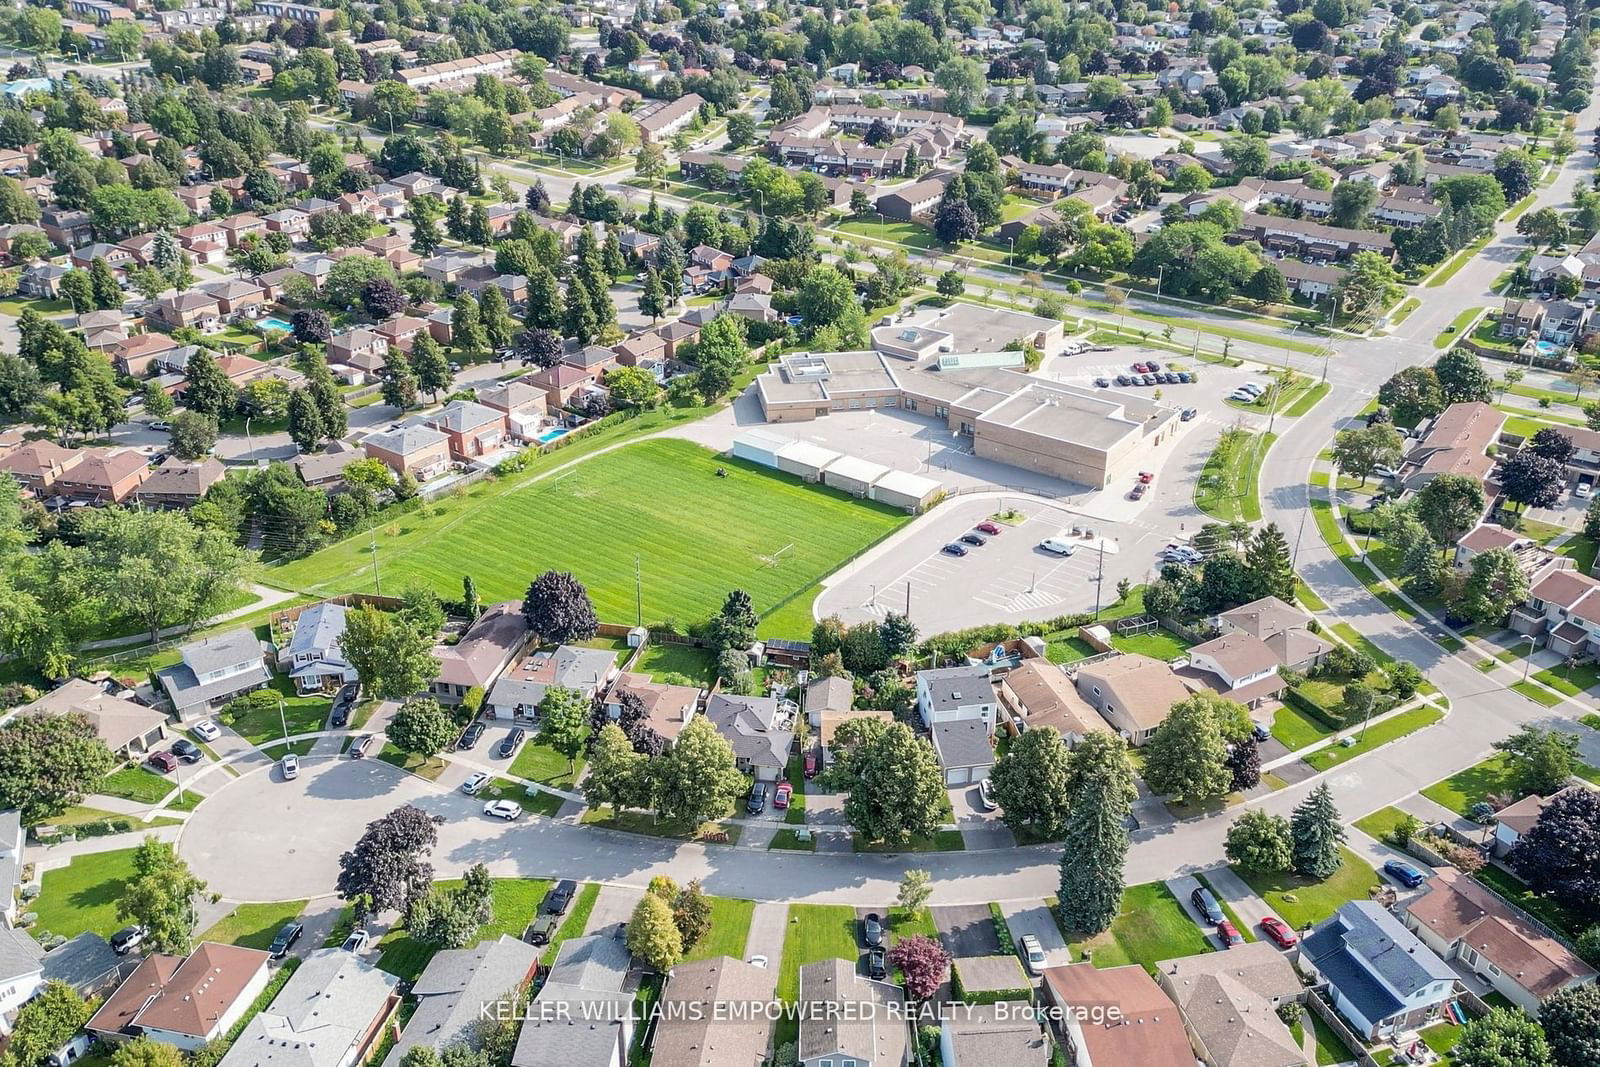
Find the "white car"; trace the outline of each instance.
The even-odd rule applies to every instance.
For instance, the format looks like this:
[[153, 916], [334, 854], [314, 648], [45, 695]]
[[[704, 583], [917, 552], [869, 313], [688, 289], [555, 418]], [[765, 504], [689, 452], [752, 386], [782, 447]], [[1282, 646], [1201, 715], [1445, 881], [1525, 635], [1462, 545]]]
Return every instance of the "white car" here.
[[1260, 383], [1253, 381], [1249, 381], [1240, 386], [1241, 390], [1251, 393], [1253, 395], [1260, 395], [1266, 391], [1266, 387]]
[[217, 739], [221, 733], [220, 727], [214, 722], [210, 720], [201, 720], [193, 725], [192, 732], [203, 741], [209, 742]]
[[1399, 475], [1397, 469], [1384, 465], [1378, 465], [1373, 468], [1373, 473], [1379, 477], [1389, 479], [1395, 478]]
[[997, 811], [999, 806], [993, 795], [992, 784], [989, 779], [985, 778], [979, 783], [979, 796], [980, 804], [985, 811]]
[[1076, 550], [1076, 545], [1068, 541], [1054, 537], [1049, 537], [1040, 542], [1038, 546], [1041, 550], [1061, 556], [1071, 556]]
[[1023, 935], [1019, 940], [1018, 944], [1030, 974], [1037, 975], [1041, 974], [1046, 965], [1046, 958], [1039, 941], [1034, 935]]
[[747, 961], [751, 966], [761, 968], [767, 968], [769, 963], [768, 957], [764, 955], [752, 955]]
[[495, 800], [486, 804], [483, 810], [485, 815], [512, 821], [518, 819], [523, 812], [521, 806], [510, 800]]
[[1585, 498], [1590, 495], [1592, 488], [1591, 483], [1584, 481], [1579, 481], [1575, 487], [1574, 491], [1574, 495], [1579, 498]]
[[1257, 395], [1240, 388], [1229, 395], [1228, 399], [1238, 402], [1245, 403], [1250, 403], [1257, 399]]
[[364, 929], [357, 929], [350, 934], [342, 945], [343, 950], [358, 954], [364, 951], [370, 940], [370, 933]]
[[298, 756], [292, 752], [283, 757], [280, 763], [284, 779], [289, 781], [298, 777]]
[[469, 796], [476, 795], [490, 779], [489, 774], [482, 772], [475, 772], [464, 781], [460, 788], [461, 792]]

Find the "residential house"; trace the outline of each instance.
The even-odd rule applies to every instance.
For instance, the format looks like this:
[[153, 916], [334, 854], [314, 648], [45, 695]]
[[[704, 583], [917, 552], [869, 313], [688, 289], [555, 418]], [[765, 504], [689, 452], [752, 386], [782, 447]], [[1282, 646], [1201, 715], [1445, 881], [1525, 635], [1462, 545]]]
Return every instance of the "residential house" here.
[[0, 473], [8, 474], [18, 481], [23, 489], [42, 496], [74, 467], [84, 460], [88, 450], [64, 448], [45, 438], [23, 444], [0, 456]]
[[1377, 902], [1363, 900], [1347, 902], [1330, 918], [1301, 940], [1300, 968], [1312, 981], [1326, 986], [1328, 998], [1359, 1036], [1367, 1040], [1424, 1027], [1439, 1017], [1443, 1005], [1456, 995], [1457, 979], [1451, 967]]
[[558, 687], [575, 690], [589, 700], [606, 685], [616, 667], [617, 655], [609, 649], [561, 645], [553, 649], [536, 650], [503, 671], [488, 693], [485, 706], [492, 718], [537, 720], [539, 706], [549, 688]]
[[115, 688], [112, 684], [72, 678], [17, 710], [17, 714], [39, 714], [56, 715], [75, 713], [86, 717], [103, 743], [119, 758], [137, 760], [155, 749], [166, 737], [166, 714], [134, 701], [132, 691]]
[[[761, 1067], [766, 1061], [774, 1024], [772, 1016], [760, 1011], [741, 1016], [725, 1010], [728, 1005], [763, 1003], [773, 998], [777, 971], [727, 956], [675, 965], [660, 998], [661, 1017], [655, 1029], [650, 1059], [652, 1067]], [[814, 1061], [807, 1062], [801, 1053], [804, 1067], [815, 1067]]]
[[294, 459], [293, 464], [303, 483], [309, 486], [326, 490], [338, 488], [344, 484], [344, 470], [350, 464], [364, 458], [363, 452], [347, 447], [309, 455], [301, 454]]
[[1329, 226], [1311, 221], [1246, 212], [1234, 236], [1238, 241], [1255, 240], [1270, 252], [1287, 252], [1314, 262], [1325, 262], [1348, 259], [1359, 252], [1369, 251], [1391, 260], [1395, 257], [1395, 246], [1387, 233]]
[[297, 616], [291, 641], [278, 653], [278, 665], [294, 681], [297, 692], [302, 694], [334, 691], [342, 685], [357, 681], [357, 672], [341, 651], [340, 642], [345, 629], [347, 613], [344, 605], [331, 601], [323, 601], [306, 608]]
[[1494, 856], [1504, 858], [1524, 835], [1536, 825], [1545, 808], [1554, 798], [1571, 789], [1587, 787], [1574, 784], [1548, 798], [1531, 794], [1508, 805], [1495, 812], [1494, 835], [1490, 850]]
[[987, 778], [996, 760], [996, 755], [989, 731], [982, 719], [965, 719], [936, 721], [931, 727], [931, 743], [942, 769], [945, 785], [952, 787], [977, 783]]
[[419, 424], [402, 425], [399, 429], [372, 434], [363, 439], [362, 446], [367, 456], [381, 461], [397, 474], [409, 474], [420, 482], [443, 470], [450, 463], [449, 437], [431, 426]]
[[508, 382], [487, 384], [478, 388], [477, 402], [484, 407], [500, 413], [504, 418], [509, 436], [514, 439], [524, 441], [532, 440], [537, 434], [547, 409], [545, 393], [526, 382], [514, 380]]
[[185, 720], [202, 715], [242, 694], [268, 685], [270, 680], [261, 643], [251, 629], [242, 627], [179, 646], [180, 663], [155, 672], [157, 679], [179, 717]]
[[522, 614], [520, 602], [505, 602], [488, 607], [471, 625], [456, 644], [436, 646], [432, 654], [440, 661], [439, 673], [429, 687], [429, 694], [447, 705], [459, 704], [469, 690], [477, 686], [488, 692], [500, 674], [524, 647], [530, 636], [526, 620]]
[[385, 337], [371, 330], [363, 328], [355, 328], [333, 336], [327, 344], [327, 361], [330, 366], [351, 366], [366, 374], [374, 374], [384, 366], [389, 344]]
[[771, 697], [755, 697], [717, 693], [707, 700], [704, 716], [732, 746], [737, 768], [743, 772], [753, 774], [758, 781], [774, 781], [782, 777], [787, 765], [794, 739], [793, 720], [797, 709], [792, 703]]
[[581, 391], [592, 385], [592, 376], [583, 370], [563, 362], [547, 368], [542, 368], [525, 376], [522, 381], [543, 390], [547, 408], [553, 411], [563, 408]]
[[1234, 946], [1227, 952], [1205, 953], [1158, 963], [1155, 968], [1158, 984], [1181, 1010], [1196, 1059], [1210, 1067], [1303, 1067], [1306, 1061], [1299, 1042], [1275, 1012], [1282, 1004], [1303, 1001], [1307, 991], [1286, 954], [1265, 940]]
[[931, 728], [938, 722], [976, 719], [982, 722], [986, 733], [992, 733], [996, 722], [997, 702], [994, 687], [990, 682], [988, 667], [981, 665], [962, 666], [918, 671], [916, 675], [917, 708], [924, 726]]
[[1246, 633], [1229, 633], [1191, 647], [1187, 652], [1188, 663], [1179, 676], [1191, 680], [1247, 707], [1254, 708], [1269, 700], [1276, 700], [1286, 685], [1278, 674], [1279, 661], [1275, 652], [1261, 639]]
[[21, 822], [21, 812], [14, 808], [0, 812], [0, 894], [4, 894], [0, 901], [0, 914], [4, 921], [0, 925], [14, 928], [19, 917], [24, 859], [27, 833]]
[[415, 338], [428, 327], [425, 320], [410, 315], [399, 315], [373, 327], [372, 332], [385, 341], [389, 349], [394, 349], [407, 353], [411, 351]]
[[231, 320], [252, 319], [261, 315], [265, 301], [263, 289], [258, 285], [242, 280], [235, 279], [205, 285], [201, 288], [217, 300], [222, 315]]
[[1102, 1067], [1106, 1065], [1136, 1064], [1140, 1067], [1194, 1067], [1195, 1057], [1178, 1009], [1140, 964], [1101, 968], [1087, 962], [1048, 968], [1043, 972], [1042, 1001], [1061, 1015], [1055, 1031], [1069, 1067]]
[[1332, 645], [1309, 631], [1313, 620], [1309, 613], [1274, 596], [1267, 596], [1221, 613], [1216, 618], [1217, 627], [1225, 634], [1242, 634], [1261, 639], [1272, 651], [1280, 664], [1294, 670], [1305, 672], [1318, 665]]
[[132, 449], [117, 450], [93, 448], [84, 450], [81, 460], [62, 472], [52, 487], [55, 493], [70, 499], [102, 503], [120, 504], [129, 501], [150, 471], [144, 454]]
[[204, 333], [215, 333], [223, 328], [222, 313], [219, 301], [208, 293], [198, 290], [191, 290], [164, 297], [157, 301], [150, 315], [158, 324], [171, 329], [193, 327]]
[[886, 218], [898, 221], [910, 221], [928, 216], [943, 198], [947, 182], [937, 179], [926, 179], [885, 194], [879, 197], [875, 204], [876, 211]]
[[1541, 340], [1562, 347], [1574, 345], [1588, 330], [1591, 310], [1587, 305], [1571, 301], [1558, 300], [1546, 302], [1544, 321], [1539, 335]]
[[460, 461], [469, 461], [494, 452], [502, 446], [505, 434], [505, 416], [500, 412], [472, 401], [455, 400], [428, 419], [429, 425], [446, 435], [451, 458]]
[[160, 508], [189, 508], [199, 502], [210, 488], [225, 477], [226, 471], [223, 463], [211, 457], [196, 461], [185, 461], [173, 456], [164, 461], [140, 483], [134, 494], [136, 501], [142, 506]]
[[809, 723], [813, 729], [820, 729], [825, 717], [847, 714], [853, 709], [853, 685], [848, 677], [834, 675], [814, 678], [807, 685], [803, 693], [803, 707]]
[[1461, 537], [1454, 546], [1452, 563], [1457, 571], [1465, 570], [1475, 556], [1494, 548], [1502, 548], [1511, 552], [1520, 559], [1527, 559], [1526, 573], [1530, 575], [1549, 558], [1549, 554], [1537, 542], [1523, 534], [1494, 523], [1482, 522]]
[[1010, 724], [1018, 731], [1037, 729], [1055, 729], [1072, 748], [1092, 732], [1110, 732], [1106, 722], [1078, 692], [1073, 683], [1059, 667], [1046, 659], [1034, 658], [1025, 660], [1001, 677], [997, 686], [1000, 706], [1006, 711]]
[[1563, 556], [1551, 559], [1531, 577], [1528, 600], [1513, 610], [1508, 621], [1509, 628], [1526, 635], [1543, 636], [1545, 647], [1563, 656], [1600, 655], [1600, 580], [1576, 570], [1572, 562]]
[[1421, 428], [1421, 432], [1404, 456], [1396, 479], [1405, 490], [1416, 491], [1441, 474], [1469, 475], [1482, 482], [1486, 481], [1495, 463], [1487, 454], [1487, 449], [1497, 441], [1507, 416], [1485, 402], [1454, 403]]
[[624, 695], [630, 695], [637, 698], [642, 706], [646, 725], [665, 742], [672, 742], [697, 713], [701, 691], [697, 686], [656, 682], [646, 675], [625, 672], [619, 674], [607, 697], [606, 710], [613, 720], [620, 718]]
[[605, 934], [592, 934], [563, 941], [553, 966], [547, 971], [538, 996], [526, 1012], [511, 1059], [511, 1067], [625, 1067], [638, 1023], [633, 1005], [637, 982], [630, 974], [633, 957], [619, 938]]
[[539, 953], [536, 948], [506, 934], [494, 940], [486, 940], [470, 948], [437, 951], [413, 985], [410, 993], [418, 1003], [409, 1022], [383, 1062], [382, 1067], [397, 1067], [411, 1048], [422, 1044], [437, 1051], [449, 1046], [464, 1043], [475, 1049], [481, 1045], [484, 1013], [512, 1009], [505, 1001], [508, 996], [516, 997], [536, 975]]
[[971, 1005], [958, 1012], [941, 1013], [939, 1028], [940, 1064], [944, 1067], [1047, 1067], [1052, 1061], [1054, 1044], [1046, 1032], [1033, 1020], [1009, 1005]]
[[95, 932], [83, 932], [51, 950], [44, 958], [42, 976], [45, 982], [59, 981], [69, 986], [82, 997], [102, 997], [115, 987], [127, 962], [126, 958], [117, 954], [105, 938]]
[[219, 1067], [356, 1067], [384, 1037], [384, 1025], [400, 1001], [399, 979], [363, 956], [336, 947], [311, 951], [269, 1005], [250, 1020], [219, 1063]]
[[833, 958], [806, 964], [799, 969], [799, 1005], [800, 1019], [797, 1055], [800, 1067], [819, 1067], [846, 1062], [881, 1067], [904, 1067], [912, 1061], [912, 1049], [903, 989], [894, 984], [857, 974], [854, 959]]
[[204, 941], [187, 958], [158, 953], [147, 955], [134, 972], [109, 996], [84, 1027], [92, 1036], [115, 1044], [141, 1036], [191, 1052], [226, 1034], [244, 1015], [268, 983], [270, 958], [265, 951]]
[[701, 105], [705, 102], [697, 93], [689, 92], [673, 101], [653, 101], [635, 109], [632, 114], [639, 127], [641, 139], [646, 143], [662, 143], [687, 126], [698, 116]]
[[284, 233], [294, 240], [298, 240], [306, 236], [309, 232], [311, 216], [307, 213], [293, 208], [284, 208], [266, 215], [264, 221], [267, 231]]
[[1077, 692], [1093, 707], [1134, 747], [1142, 746], [1165, 720], [1172, 705], [1188, 697], [1189, 690], [1167, 664], [1141, 654], [1125, 654], [1092, 663], [1078, 670], [1074, 680]]
[[1427, 947], [1447, 961], [1455, 961], [1514, 1004], [1536, 1018], [1544, 999], [1566, 988], [1595, 981], [1596, 971], [1564, 944], [1530, 921], [1526, 915], [1469, 875], [1448, 866], [1439, 868], [1426, 883], [1424, 893], [1407, 901], [1401, 913], [1405, 927], [1416, 934]]
[[50, 300], [55, 300], [61, 297], [60, 282], [69, 272], [69, 268], [53, 263], [35, 263], [24, 269], [18, 280], [18, 292], [23, 295]]
[[1314, 303], [1319, 303], [1335, 291], [1348, 273], [1344, 268], [1286, 258], [1273, 260], [1271, 265], [1278, 270], [1290, 292], [1298, 295]]
[[73, 250], [69, 256], [69, 264], [76, 269], [89, 270], [95, 260], [104, 260], [113, 271], [121, 272], [135, 264], [132, 252], [122, 246], [103, 243], [93, 243]]
[[228, 248], [238, 248], [247, 238], [264, 236], [267, 231], [266, 221], [259, 216], [249, 213], [241, 213], [219, 220], [217, 224], [223, 232]]

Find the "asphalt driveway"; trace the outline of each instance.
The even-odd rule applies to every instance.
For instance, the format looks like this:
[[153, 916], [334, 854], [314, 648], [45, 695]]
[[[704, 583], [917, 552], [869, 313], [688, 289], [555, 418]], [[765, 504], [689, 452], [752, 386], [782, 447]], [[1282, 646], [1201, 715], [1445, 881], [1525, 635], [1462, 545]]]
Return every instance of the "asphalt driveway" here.
[[952, 958], [974, 957], [1000, 954], [1001, 949], [988, 904], [940, 906], [932, 908], [932, 915], [940, 941]]

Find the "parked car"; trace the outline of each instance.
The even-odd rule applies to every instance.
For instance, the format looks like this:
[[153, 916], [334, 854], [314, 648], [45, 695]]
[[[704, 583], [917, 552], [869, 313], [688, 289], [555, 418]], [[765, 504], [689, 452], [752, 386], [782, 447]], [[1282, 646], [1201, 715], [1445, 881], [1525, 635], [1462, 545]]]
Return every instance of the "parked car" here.
[[1261, 925], [1268, 938], [1275, 944], [1282, 948], [1293, 947], [1298, 941], [1297, 937], [1285, 922], [1275, 917], [1269, 916], [1261, 919]]
[[1236, 390], [1230, 394], [1227, 399], [1241, 403], [1253, 403], [1255, 399], [1255, 395], [1244, 391], [1242, 390]]
[[1140, 380], [1141, 384], [1148, 387], [1157, 384], [1157, 381], [1154, 375], [1155, 374], [1147, 373], [1142, 375]]
[[995, 536], [1002, 533], [1002, 527], [991, 521], [985, 521], [975, 525], [975, 529], [980, 532], [991, 536]]
[[1226, 921], [1226, 917], [1218, 901], [1210, 889], [1204, 886], [1198, 886], [1191, 892], [1191, 901], [1195, 908], [1207, 922], [1214, 926]]
[[294, 753], [288, 753], [281, 759], [280, 764], [284, 780], [292, 780], [298, 777], [298, 756]]
[[371, 939], [370, 933], [364, 929], [356, 929], [348, 936], [341, 947], [345, 952], [360, 953], [365, 950]]
[[1041, 541], [1037, 547], [1043, 551], [1062, 556], [1071, 556], [1075, 551], [1077, 546], [1069, 541], [1054, 537], [1050, 537]]
[[1262, 394], [1266, 391], [1266, 386], [1259, 382], [1253, 381], [1249, 381], [1240, 386], [1241, 390], [1258, 396]]
[[790, 804], [793, 788], [789, 782], [785, 781], [777, 784], [774, 794], [773, 805], [774, 809], [787, 809]]
[[547, 894], [541, 905], [541, 910], [547, 914], [556, 915], [563, 915], [568, 909], [577, 891], [577, 883], [570, 879], [562, 879]]
[[133, 925], [122, 929], [113, 934], [110, 939], [110, 944], [116, 954], [121, 955], [127, 955], [142, 944], [145, 936], [145, 928], [140, 925]]
[[559, 917], [554, 915], [541, 915], [531, 926], [528, 931], [527, 940], [535, 946], [547, 946], [559, 927], [560, 921]]
[[953, 542], [947, 544], [942, 547], [941, 551], [946, 554], [960, 557], [968, 554], [968, 549], [960, 543]]
[[1130, 383], [1129, 376], [1122, 374], [1117, 375], [1115, 380], [1117, 385], [1123, 387], [1127, 387]]
[[1155, 477], [1154, 472], [1142, 471], [1138, 473], [1138, 481], [1143, 484], [1148, 484], [1152, 483]]
[[164, 773], [171, 773], [176, 771], [178, 767], [178, 761], [170, 752], [159, 751], [148, 754], [146, 761], [149, 765], [158, 769]]
[[1146, 487], [1144, 483], [1136, 483], [1128, 494], [1128, 498], [1134, 500], [1139, 500], [1145, 495]]
[[482, 721], [474, 721], [464, 730], [457, 742], [457, 749], [465, 751], [474, 748], [480, 739], [486, 728], [486, 724]]
[[982, 536], [976, 533], [969, 532], [961, 536], [959, 539], [962, 543], [976, 547], [981, 547], [987, 543], [986, 539]]
[[274, 959], [280, 959], [287, 955], [288, 951], [304, 932], [304, 925], [296, 921], [291, 921], [281, 928], [269, 946], [269, 956]]
[[1097, 387], [1104, 388], [1109, 387], [1111, 383], [1110, 380], [1104, 377], [1099, 377], [1094, 380], [1094, 385]]
[[1385, 862], [1383, 867], [1384, 873], [1408, 888], [1415, 888], [1421, 885], [1426, 880], [1426, 876], [1416, 867], [1404, 861], [1392, 859]]
[[214, 740], [221, 736], [221, 730], [213, 720], [201, 720], [191, 727], [192, 732], [203, 741], [209, 742]]
[[747, 798], [746, 811], [751, 814], [759, 814], [765, 809], [767, 792], [766, 784], [757, 782], [753, 785]]
[[806, 751], [804, 758], [804, 776], [808, 779], [815, 778], [819, 771], [819, 757], [816, 749]]
[[197, 745], [186, 739], [180, 738], [174, 741], [170, 751], [181, 762], [190, 764], [198, 762], [203, 758], [204, 753]]
[[1263, 743], [1271, 739], [1271, 735], [1270, 730], [1264, 725], [1260, 723], [1255, 723], [1252, 727], [1252, 737], [1259, 743]]
[[871, 949], [868, 954], [868, 973], [870, 978], [881, 980], [887, 978], [886, 953], [885, 949], [880, 946]]
[[862, 919], [862, 936], [864, 944], [870, 948], [882, 945], [884, 940], [884, 930], [880, 916], [876, 913], [869, 913]]
[[498, 756], [502, 758], [509, 758], [513, 756], [527, 735], [523, 727], [513, 727], [501, 742], [497, 749]]
[[1580, 479], [1574, 487], [1574, 495], [1578, 498], [1588, 498], [1592, 489], [1591, 483]]
[[1021, 936], [1018, 942], [1018, 946], [1029, 973], [1037, 976], [1041, 974], [1046, 965], [1046, 958], [1039, 940], [1032, 934]]
[[993, 795], [993, 789], [990, 780], [986, 778], [979, 783], [979, 795], [980, 805], [987, 811], [996, 811], [999, 806]]
[[1147, 361], [1146, 367], [1147, 371], [1153, 372], [1162, 370], [1162, 365], [1156, 361]]
[[1231, 948], [1244, 942], [1243, 937], [1231, 921], [1225, 919], [1217, 924], [1216, 931], [1225, 948]]
[[462, 784], [460, 788], [461, 792], [470, 796], [475, 795], [490, 781], [490, 776], [483, 772], [474, 772]]
[[1183, 409], [1180, 416], [1181, 421], [1187, 422], [1195, 418], [1198, 414], [1197, 409], [1191, 407]]
[[485, 804], [483, 811], [485, 815], [509, 821], [513, 821], [520, 817], [523, 812], [522, 807], [513, 801], [501, 799], [492, 801]]

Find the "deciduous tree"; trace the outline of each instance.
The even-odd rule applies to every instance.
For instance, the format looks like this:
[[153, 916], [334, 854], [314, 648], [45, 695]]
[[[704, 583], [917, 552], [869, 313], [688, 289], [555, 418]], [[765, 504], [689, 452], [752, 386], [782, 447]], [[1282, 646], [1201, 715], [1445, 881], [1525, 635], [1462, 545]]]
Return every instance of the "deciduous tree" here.
[[1509, 757], [1514, 785], [1519, 796], [1533, 794], [1545, 797], [1552, 796], [1566, 786], [1579, 762], [1577, 735], [1526, 723], [1515, 734], [1494, 743], [1494, 747]]
[[1291, 827], [1287, 819], [1253, 808], [1241, 815], [1228, 829], [1225, 846], [1225, 854], [1230, 862], [1248, 871], [1264, 873], [1276, 873], [1288, 870], [1293, 860]]
[[1057, 840], [1063, 832], [1070, 812], [1067, 791], [1071, 755], [1060, 733], [1052, 729], [1027, 730], [1015, 739], [993, 768], [989, 779], [995, 800], [1000, 806], [1004, 823], [1015, 832], [1027, 826], [1043, 840]]
[[421, 692], [438, 671], [439, 662], [432, 654], [434, 634], [420, 632], [395, 616], [368, 605], [363, 605], [348, 613], [345, 632], [341, 640], [341, 648], [347, 660], [355, 667], [363, 685], [369, 694], [385, 699], [401, 700]]
[[196, 915], [195, 898], [206, 889], [206, 883], [192, 874], [186, 863], [178, 857], [172, 844], [148, 836], [135, 850], [133, 858], [134, 876], [125, 886], [117, 903], [118, 918], [145, 927], [145, 943], [151, 951], [186, 956], [191, 948]]
[[20, 810], [23, 825], [30, 826], [50, 820], [81, 801], [84, 794], [95, 791], [104, 777], [116, 766], [116, 759], [87, 718], [77, 711], [58, 714], [17, 715], [0, 727], [0, 808]]
[[437, 841], [437, 824], [443, 821], [442, 817], [434, 817], [411, 805], [405, 805], [370, 823], [353, 849], [342, 854], [336, 888], [342, 898], [350, 902], [364, 896], [373, 911], [407, 910], [412, 901], [428, 891], [432, 883], [432, 867], [426, 860]]
[[541, 719], [540, 739], [568, 759], [569, 770], [574, 769], [577, 756], [584, 751], [587, 729], [588, 705], [580, 691], [563, 686], [552, 686], [547, 689], [537, 708]]
[[950, 964], [950, 955], [936, 939], [922, 935], [913, 935], [901, 939], [888, 950], [888, 962], [901, 971], [907, 993], [915, 1000], [924, 1002], [935, 995], [947, 977]]
[[18, 1009], [4, 1055], [0, 1062], [3, 1067], [38, 1067], [72, 1038], [92, 1016], [93, 1008], [72, 986], [62, 980], [51, 980], [30, 1000]]
[[947, 800], [942, 773], [929, 742], [913, 735], [904, 723], [862, 718], [846, 721], [836, 733], [837, 762], [829, 773], [834, 784], [847, 793], [845, 818], [869, 840], [903, 844], [915, 836], [931, 837], [939, 827]]
[[1459, 595], [1450, 602], [1452, 614], [1475, 623], [1497, 622], [1505, 618], [1511, 609], [1528, 598], [1529, 586], [1527, 577], [1512, 552], [1504, 547], [1494, 547], [1472, 557], [1469, 573]]
[[1451, 1062], [1462, 1067], [1551, 1067], [1552, 1061], [1549, 1045], [1539, 1023], [1520, 1009], [1513, 1007], [1494, 1007], [1485, 1015], [1468, 1021], [1450, 1055]]
[[387, 738], [401, 751], [427, 758], [432, 758], [449, 746], [456, 736], [456, 726], [449, 714], [437, 701], [430, 698], [419, 698], [409, 701], [396, 711], [386, 732]]
[[1552, 1062], [1558, 1067], [1587, 1067], [1600, 1061], [1600, 985], [1590, 982], [1579, 985], [1569, 985], [1545, 999], [1540, 1006], [1539, 1021], [1549, 1046]]
[[564, 644], [587, 640], [597, 632], [598, 622], [585, 586], [569, 572], [551, 570], [543, 573], [531, 583], [521, 608], [529, 627], [543, 641]]
[[745, 777], [737, 770], [731, 745], [705, 717], [698, 717], [684, 727], [666, 755], [652, 764], [656, 793], [656, 811], [665, 820], [692, 826], [731, 815], [736, 800], [746, 789]]
[[647, 893], [639, 901], [626, 928], [626, 943], [630, 952], [658, 972], [667, 972], [682, 958], [684, 947], [669, 904], [656, 895]]
[[1151, 789], [1180, 803], [1193, 803], [1221, 796], [1228, 791], [1232, 777], [1225, 765], [1227, 754], [1218, 719], [1209, 702], [1201, 693], [1173, 704], [1167, 717], [1145, 747], [1145, 779]]

